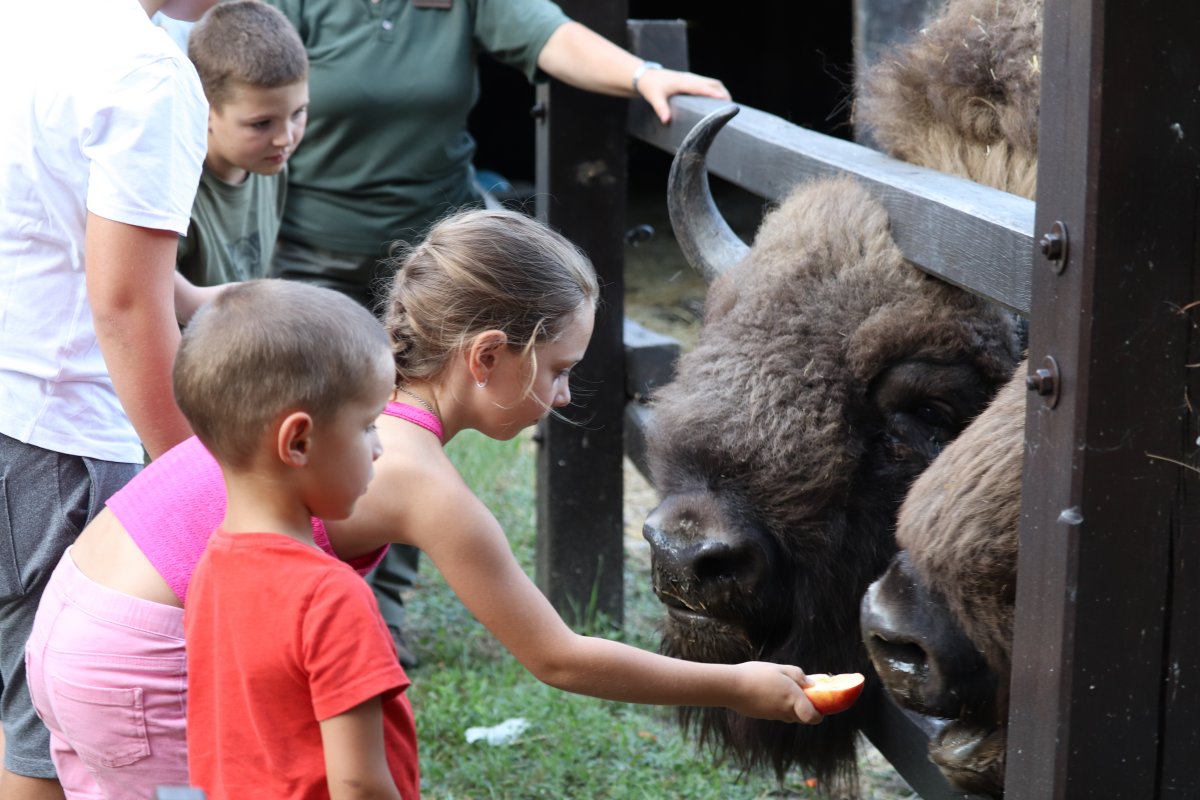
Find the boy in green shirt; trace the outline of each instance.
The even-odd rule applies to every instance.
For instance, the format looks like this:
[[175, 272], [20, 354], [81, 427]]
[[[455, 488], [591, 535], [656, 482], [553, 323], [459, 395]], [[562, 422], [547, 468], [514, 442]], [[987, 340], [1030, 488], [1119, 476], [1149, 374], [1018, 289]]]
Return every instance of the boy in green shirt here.
[[282, 219], [286, 192], [286, 163], [305, 133], [308, 99], [308, 67], [306, 51], [290, 21], [276, 9], [257, 0], [234, 0], [214, 6], [190, 32], [187, 52], [199, 75], [209, 104], [208, 148], [186, 238], [179, 239], [177, 269], [194, 284], [206, 286], [265, 277]]

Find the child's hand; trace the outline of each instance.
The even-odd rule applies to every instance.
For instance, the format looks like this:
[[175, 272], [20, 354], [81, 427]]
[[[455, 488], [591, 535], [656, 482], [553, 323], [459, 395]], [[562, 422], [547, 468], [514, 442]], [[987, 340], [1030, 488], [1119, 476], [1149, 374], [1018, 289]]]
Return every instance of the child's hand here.
[[735, 666], [740, 701], [729, 708], [745, 716], [763, 719], [814, 724], [821, 722], [824, 717], [815, 708], [802, 689], [810, 682], [801, 669], [792, 665], [763, 662], [747, 662]]

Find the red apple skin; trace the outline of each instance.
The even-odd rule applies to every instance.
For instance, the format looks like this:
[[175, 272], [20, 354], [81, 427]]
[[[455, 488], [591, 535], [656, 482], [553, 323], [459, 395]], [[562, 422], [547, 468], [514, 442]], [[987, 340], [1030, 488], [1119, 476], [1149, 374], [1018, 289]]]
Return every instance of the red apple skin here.
[[851, 707], [862, 693], [865, 679], [861, 673], [846, 673], [834, 675], [815, 674], [807, 676], [813, 681], [812, 685], [802, 688], [816, 710], [825, 715], [840, 713]]

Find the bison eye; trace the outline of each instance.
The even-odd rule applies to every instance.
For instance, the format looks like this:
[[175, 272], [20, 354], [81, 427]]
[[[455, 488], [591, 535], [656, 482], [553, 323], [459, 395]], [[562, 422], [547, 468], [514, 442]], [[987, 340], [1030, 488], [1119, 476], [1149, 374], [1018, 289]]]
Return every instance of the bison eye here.
[[948, 430], [952, 429], [954, 425], [953, 415], [950, 409], [933, 402], [928, 402], [917, 406], [913, 412], [919, 421], [930, 427]]

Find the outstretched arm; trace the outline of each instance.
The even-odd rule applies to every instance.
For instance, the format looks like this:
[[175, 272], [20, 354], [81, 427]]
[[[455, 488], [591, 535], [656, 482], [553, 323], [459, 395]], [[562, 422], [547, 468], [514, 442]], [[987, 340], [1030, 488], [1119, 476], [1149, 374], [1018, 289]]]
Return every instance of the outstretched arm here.
[[[377, 462], [376, 476], [351, 519], [330, 530], [336, 541], [345, 542], [347, 535], [358, 539], [358, 547], [378, 546], [369, 536], [390, 535], [391, 540], [416, 545], [430, 557], [464, 604], [537, 679], [564, 690], [611, 700], [649, 704], [728, 707], [746, 716], [785, 721], [815, 723], [821, 719], [801, 689], [805, 674], [795, 666], [755, 662], [737, 665], [709, 664], [672, 659], [611, 640], [574, 633], [519, 566], [497, 521], [467, 487], [442, 452], [413, 454], [411, 459], [389, 457], [386, 443], [384, 458]], [[364, 537], [363, 530], [369, 527], [375, 532]]]
[[180, 337], [174, 309], [174, 282], [177, 236], [174, 232], [133, 226], [89, 213], [86, 226], [85, 253], [87, 292], [95, 323], [97, 338], [119, 400], [151, 457], [156, 457], [192, 434], [189, 425], [176, 405], [172, 394], [171, 372]]
[[729, 100], [730, 95], [720, 81], [691, 73], [664, 69], [650, 69], [643, 72], [637, 82], [637, 92], [633, 86], [633, 78], [644, 61], [577, 22], [567, 22], [559, 27], [547, 41], [538, 57], [538, 67], [549, 75], [580, 89], [621, 97], [641, 96], [650, 104], [664, 125], [670, 121], [669, 98], [675, 94], [691, 94]]

